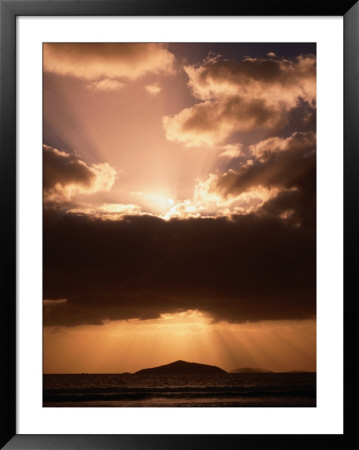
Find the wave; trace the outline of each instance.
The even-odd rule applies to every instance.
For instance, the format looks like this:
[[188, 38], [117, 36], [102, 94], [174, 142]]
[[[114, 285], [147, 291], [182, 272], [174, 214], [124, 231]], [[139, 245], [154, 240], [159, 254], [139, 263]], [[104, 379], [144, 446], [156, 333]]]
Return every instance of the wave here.
[[107, 400], [105, 401], [126, 400], [143, 400], [151, 398], [171, 398], [175, 399], [184, 398], [188, 399], [195, 398], [219, 398], [224, 397], [228, 398], [243, 397], [266, 397], [270, 396], [277, 397], [315, 397], [316, 393], [315, 388], [311, 387], [307, 387], [291, 389], [275, 387], [261, 388], [247, 388], [232, 386], [233, 387], [195, 387], [153, 388], [82, 388], [53, 389], [44, 390], [44, 402], [88, 401]]

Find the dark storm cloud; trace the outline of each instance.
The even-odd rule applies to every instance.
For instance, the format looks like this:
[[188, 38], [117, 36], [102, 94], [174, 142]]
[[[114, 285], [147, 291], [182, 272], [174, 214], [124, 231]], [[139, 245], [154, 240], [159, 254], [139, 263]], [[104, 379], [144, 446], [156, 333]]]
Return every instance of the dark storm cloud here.
[[144, 319], [157, 317], [162, 313], [168, 313], [190, 309], [198, 309], [209, 313], [217, 320], [226, 320], [236, 322], [272, 319], [299, 319], [311, 317], [315, 314], [315, 230], [304, 226], [297, 227], [290, 222], [280, 219], [276, 214], [281, 205], [273, 205], [273, 213], [270, 207], [261, 215], [236, 216], [231, 220], [222, 218], [212, 219], [194, 219], [165, 221], [151, 216], [128, 217], [120, 221], [105, 221], [85, 216], [78, 216], [47, 210], [44, 217], [44, 299], [67, 299], [67, 302], [47, 303], [44, 317], [46, 325], [58, 325], [99, 324], [104, 320], [137, 318]]

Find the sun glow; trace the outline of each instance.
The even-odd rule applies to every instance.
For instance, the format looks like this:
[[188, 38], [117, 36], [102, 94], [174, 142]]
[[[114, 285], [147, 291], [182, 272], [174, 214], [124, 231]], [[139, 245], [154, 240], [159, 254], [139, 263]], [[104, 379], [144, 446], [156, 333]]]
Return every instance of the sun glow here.
[[[85, 205], [73, 208], [68, 211], [69, 213], [89, 215], [106, 220], [121, 220], [124, 216], [135, 215], [153, 215], [165, 220], [169, 220], [174, 218], [181, 219], [194, 218], [225, 217], [229, 218], [235, 214], [248, 214], [253, 213], [262, 207], [265, 202], [276, 197], [284, 189], [273, 188], [269, 188], [261, 186], [238, 195], [227, 198], [222, 197], [219, 193], [211, 191], [211, 180], [204, 181], [198, 180], [192, 199], [176, 200], [169, 198], [165, 195], [148, 193], [135, 193], [141, 196], [139, 204], [131, 204], [107, 203], [99, 206]], [[284, 219], [290, 217], [290, 214], [285, 215], [281, 214], [280, 217]], [[295, 187], [286, 191], [296, 190]]]
[[299, 368], [303, 370], [315, 370], [315, 320], [293, 321], [274, 321], [247, 323], [214, 322], [207, 313], [197, 310], [188, 310], [175, 313], [162, 314], [159, 318], [146, 320], [110, 321], [99, 326], [53, 327], [45, 327], [44, 354], [44, 373], [97, 372], [119, 373], [124, 372], [134, 372], [143, 368], [169, 363], [179, 359], [207, 364], [217, 365], [228, 371], [241, 367], [259, 367], [274, 371], [295, 370]]

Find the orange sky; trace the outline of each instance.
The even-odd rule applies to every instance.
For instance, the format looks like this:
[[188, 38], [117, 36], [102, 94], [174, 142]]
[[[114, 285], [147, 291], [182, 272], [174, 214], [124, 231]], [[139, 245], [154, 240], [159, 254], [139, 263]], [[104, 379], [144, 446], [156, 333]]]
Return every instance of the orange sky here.
[[275, 371], [298, 370], [315, 370], [315, 150], [316, 146], [315, 109], [316, 93], [315, 44], [44, 44], [44, 373], [93, 372], [130, 372], [180, 359], [218, 365], [227, 370], [243, 367], [257, 367]]
[[269, 321], [256, 323], [234, 324], [223, 322], [212, 324], [209, 318], [196, 311], [188, 311], [183, 313], [163, 315], [160, 319], [142, 321], [137, 320], [108, 322], [101, 326], [82, 326], [66, 328], [45, 327], [44, 352], [44, 373], [86, 372], [91, 373], [107, 372], [111, 373], [134, 372], [146, 367], [151, 367], [172, 362], [179, 359], [220, 366], [228, 371], [243, 367], [260, 368], [275, 371], [307, 370], [316, 371], [315, 344], [315, 320], [291, 321]]

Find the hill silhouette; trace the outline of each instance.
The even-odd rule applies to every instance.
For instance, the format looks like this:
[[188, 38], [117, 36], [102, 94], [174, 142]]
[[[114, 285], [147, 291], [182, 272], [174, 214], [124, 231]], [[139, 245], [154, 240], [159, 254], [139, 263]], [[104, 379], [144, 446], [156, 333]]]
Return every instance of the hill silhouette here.
[[143, 369], [134, 373], [141, 375], [181, 375], [185, 374], [192, 375], [215, 375], [226, 374], [227, 372], [220, 368], [216, 366], [209, 365], [189, 362], [179, 360], [169, 364], [150, 368]]

